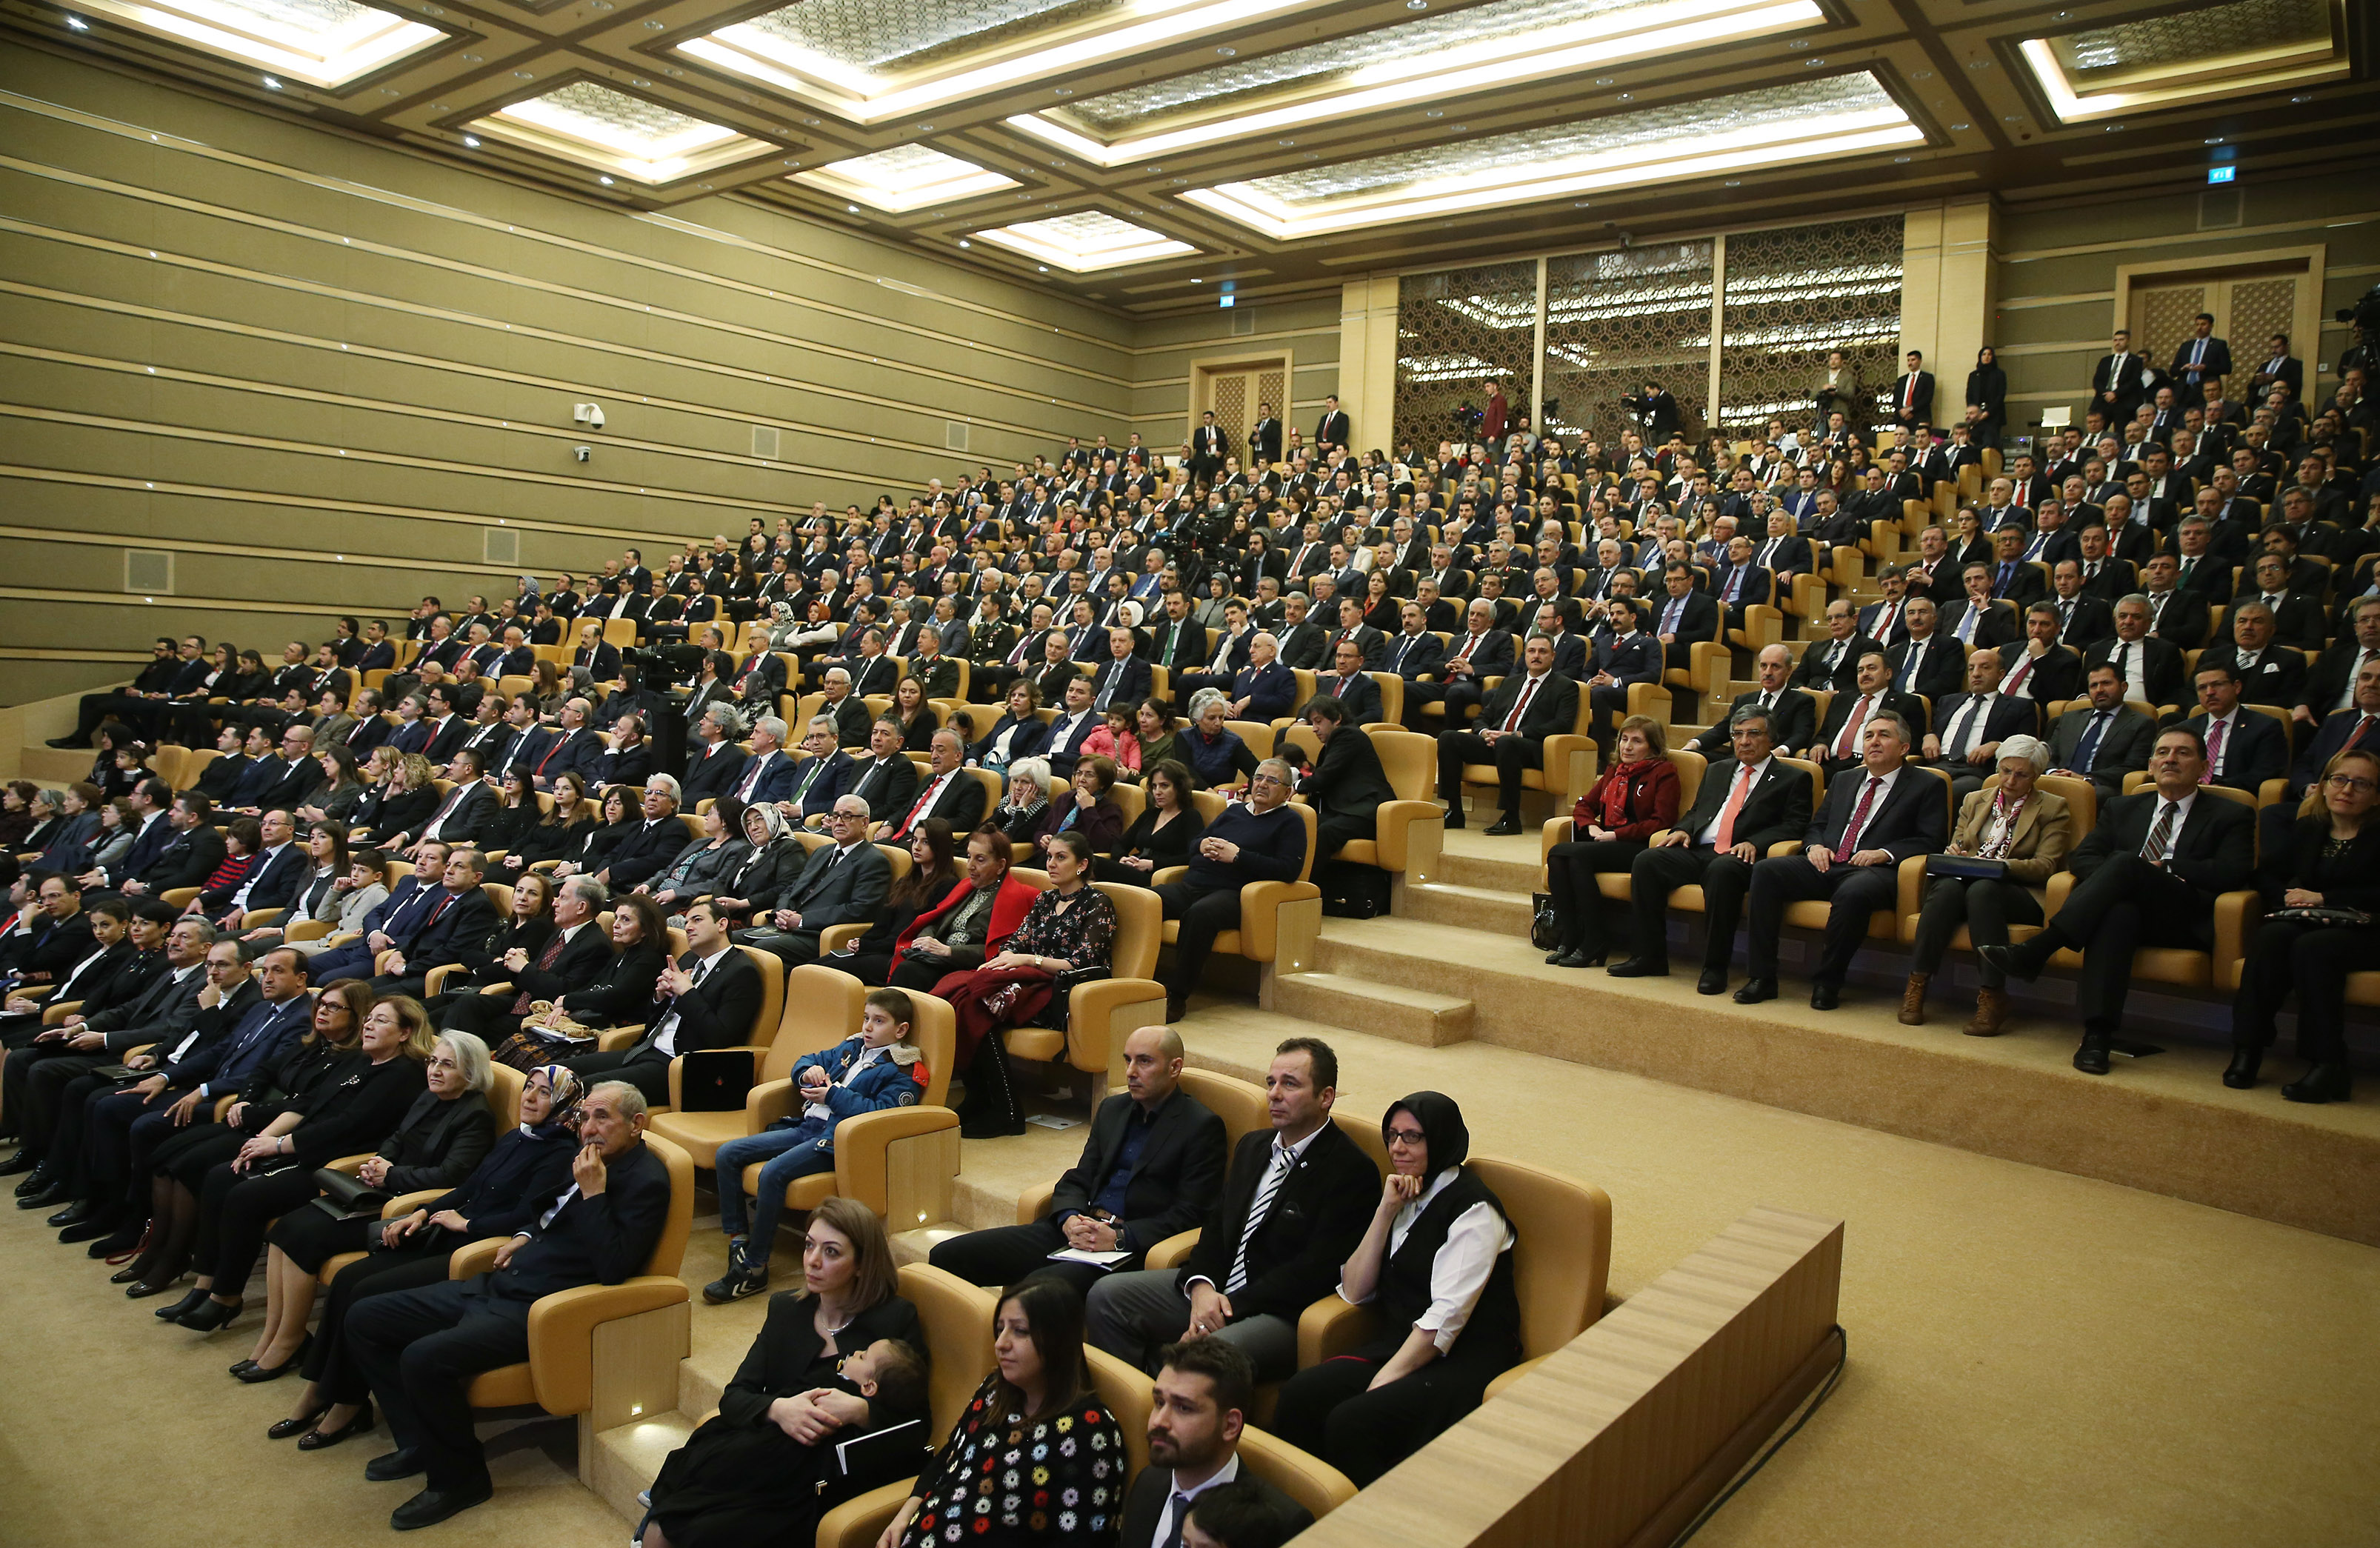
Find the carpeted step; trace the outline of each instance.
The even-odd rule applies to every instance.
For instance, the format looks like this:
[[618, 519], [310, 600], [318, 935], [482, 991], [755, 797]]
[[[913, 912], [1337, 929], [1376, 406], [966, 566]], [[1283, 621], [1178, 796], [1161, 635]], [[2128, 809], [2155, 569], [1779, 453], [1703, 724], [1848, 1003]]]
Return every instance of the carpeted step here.
[[[677, 1410], [650, 1416], [599, 1433], [594, 1438], [594, 1451], [581, 1470], [589, 1487], [632, 1526], [644, 1517], [645, 1508], [637, 1496], [649, 1488], [668, 1456], [685, 1442], [695, 1427], [696, 1419]], [[706, 1413], [715, 1405], [715, 1398], [699, 1412]]]
[[1532, 913], [1530, 895], [1507, 889], [1428, 883], [1404, 889], [1398, 917], [1512, 934], [1527, 932]]
[[1308, 972], [1280, 974], [1274, 981], [1275, 1005], [1281, 1010], [1341, 1028], [1363, 1031], [1419, 1046], [1439, 1046], [1469, 1039], [1474, 1007], [1467, 998], [1328, 973]]

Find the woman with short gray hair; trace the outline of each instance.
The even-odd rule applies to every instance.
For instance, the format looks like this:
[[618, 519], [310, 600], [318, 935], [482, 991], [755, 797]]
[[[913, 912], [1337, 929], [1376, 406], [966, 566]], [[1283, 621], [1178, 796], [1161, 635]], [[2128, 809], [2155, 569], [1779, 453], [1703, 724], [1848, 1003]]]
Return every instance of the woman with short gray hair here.
[[[2040, 925], [2046, 915], [2032, 890], [2060, 867], [2074, 840], [2072, 812], [2064, 797], [2036, 787], [2050, 761], [2047, 746], [2034, 737], [2021, 734], [2005, 739], [1999, 747], [1995, 780], [1966, 797], [1946, 854], [1928, 863], [1929, 877], [1913, 943], [1912, 967], [1898, 1020], [1904, 1025], [1925, 1025], [1925, 995], [1960, 925], [1967, 925], [1973, 946], [2009, 945], [2011, 924]], [[2007, 1014], [2004, 974], [1979, 957], [1979, 988], [1975, 1014], [1963, 1029], [1971, 1036], [1998, 1035]]]

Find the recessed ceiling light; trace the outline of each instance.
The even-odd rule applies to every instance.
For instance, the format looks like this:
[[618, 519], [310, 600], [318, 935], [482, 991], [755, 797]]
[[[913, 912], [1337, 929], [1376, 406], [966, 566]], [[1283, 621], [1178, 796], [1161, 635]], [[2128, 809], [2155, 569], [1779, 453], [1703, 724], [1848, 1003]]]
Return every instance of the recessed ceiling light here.
[[269, 75], [261, 77], [262, 84], [268, 89], [277, 91], [283, 90], [283, 83], [277, 79]]
[[598, 180], [601, 185], [608, 187], [613, 186], [614, 181], [609, 175], [599, 175]]
[[1904, 155], [1893, 158], [1894, 164], [1908, 164], [1912, 158]]
[[533, 72], [526, 70], [516, 70], [514, 73], [516, 79], [534, 79]]
[[1406, 9], [1416, 11], [1427, 10], [1428, 0], [1406, 0]]
[[70, 29], [79, 32], [90, 30], [89, 22], [79, 17], [69, 15], [63, 19]]
[[1617, 100], [1621, 102], [1630, 102], [1634, 100], [1634, 93], [1627, 92], [1622, 92], [1618, 95]]
[[2002, 121], [2008, 123], [2017, 123], [2022, 121], [2022, 115], [2002, 115]]
[[1054, 89], [1054, 94], [1062, 97], [1075, 95], [1073, 88], [1061, 87]]
[[1913, 74], [1912, 79], [1920, 80], [1933, 79], [1933, 71], [1920, 71]]
[[1171, 180], [1172, 185], [1178, 187], [1186, 187], [1189, 179], [1177, 177]]
[[2126, 127], [2121, 124], [2113, 124], [2105, 127], [2104, 132], [2113, 133], [2122, 131]]
[[1585, 209], [1591, 207], [1591, 201], [1584, 200], [1576, 200], [1573, 205], [1574, 208]]
[[1596, 78], [1594, 84], [1599, 87], [1609, 87], [1615, 83], [1614, 78]]
[[1293, 147], [1296, 143], [1294, 139], [1283, 139], [1279, 141], [1279, 144], [1284, 147]]
[[936, 126], [931, 123], [918, 125], [919, 132], [929, 133], [935, 132]]
[[1203, 279], [1196, 277], [1193, 277], [1189, 279], [1188, 283], [1194, 284], [1203, 284]]
[[1964, 122], [1961, 122], [1950, 125], [1953, 131], [1964, 131], [1971, 128], [1971, 124]]
[[1233, 47], [1228, 46], [1220, 46], [1215, 51], [1218, 55], [1224, 57], [1235, 57], [1237, 50]]
[[664, 30], [666, 23], [657, 19], [649, 19], [643, 24], [647, 30]]
[[465, 53], [460, 56], [464, 61], [475, 63], [482, 62], [482, 56], [479, 54], [470, 53]]
[[476, 136], [465, 135], [463, 139], [463, 142], [467, 148], [476, 149], [480, 147], [481, 142]]
[[1432, 109], [1425, 111], [1424, 117], [1434, 119], [1443, 116], [1442, 110]]
[[2225, 137], [2219, 136], [2207, 137], [2204, 139], [2204, 143], [2210, 146], [2218, 145], [2225, 143]]
[[1458, 124], [1451, 127], [1455, 132], [1467, 132], [1468, 127], [1467, 124]]
[[970, 241], [965, 238], [959, 238], [956, 245], [963, 248], [971, 248], [972, 245]]
[[633, 87], [641, 88], [650, 88], [651, 83], [646, 79], [632, 78], [630, 82]]
[[1807, 40], [1792, 40], [1787, 44], [1788, 48], [1793, 50], [1801, 50], [1809, 46]]
[[1988, 69], [1991, 64], [1990, 59], [1979, 59], [1969, 62], [1966, 67], [1971, 70], [1977, 71]]
[[2306, 103], [2313, 100], [2312, 93], [2301, 93], [2291, 96], [2290, 101], [2294, 103]]
[[1824, 58], [1814, 58], [1805, 61], [1805, 67], [1822, 67], [1828, 63]]
[[846, 209], [847, 212], [856, 214], [860, 212], [857, 205], [846, 203]]
[[1047, 265], [1037, 265], [1038, 272], [1047, 273], [1049, 271]]
[[1730, 179], [1725, 181], [1725, 186], [1729, 187], [1739, 187], [1742, 185], [1740, 179]]

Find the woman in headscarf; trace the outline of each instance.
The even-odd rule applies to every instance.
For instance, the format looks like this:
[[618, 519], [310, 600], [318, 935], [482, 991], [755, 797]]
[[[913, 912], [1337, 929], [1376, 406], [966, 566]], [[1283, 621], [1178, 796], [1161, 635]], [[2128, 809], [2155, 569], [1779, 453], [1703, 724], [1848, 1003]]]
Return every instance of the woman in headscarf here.
[[1375, 1304], [1382, 1319], [1382, 1335], [1366, 1347], [1300, 1372], [1281, 1390], [1272, 1432], [1326, 1460], [1364, 1488], [1479, 1405], [1491, 1380], [1522, 1359], [1511, 1252], [1515, 1237], [1494, 1193], [1463, 1165], [1470, 1139], [1456, 1102], [1439, 1093], [1420, 1091], [1390, 1107], [1381, 1127], [1391, 1164], [1373, 1221], [1343, 1269], [1338, 1294], [1352, 1304]]
[[529, 1071], [520, 1098], [518, 1125], [502, 1137], [461, 1185], [394, 1219], [366, 1223], [367, 1256], [347, 1264], [334, 1276], [318, 1328], [301, 1368], [309, 1382], [287, 1417], [267, 1428], [269, 1439], [303, 1435], [299, 1449], [316, 1451], [373, 1428], [367, 1381], [344, 1350], [342, 1335], [347, 1312], [360, 1297], [429, 1286], [444, 1280], [453, 1251], [473, 1240], [511, 1235], [530, 1225], [571, 1186], [581, 1084], [566, 1067], [551, 1063]]
[[733, 927], [741, 927], [777, 907], [779, 894], [799, 878], [808, 859], [774, 805], [764, 803], [744, 807], [740, 819], [747, 850], [716, 876], [712, 901]]

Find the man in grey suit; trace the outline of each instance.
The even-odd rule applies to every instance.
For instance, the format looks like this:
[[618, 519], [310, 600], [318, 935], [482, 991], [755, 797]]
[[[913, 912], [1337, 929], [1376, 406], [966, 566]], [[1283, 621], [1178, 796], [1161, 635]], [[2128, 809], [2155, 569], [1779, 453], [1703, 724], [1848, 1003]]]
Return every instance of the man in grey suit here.
[[2090, 707], [2069, 708], [2053, 722], [2049, 741], [2053, 774], [2091, 780], [2102, 802], [2119, 794], [2125, 775], [2145, 768], [2156, 732], [2150, 719], [2126, 707], [2125, 683], [2111, 662], [2100, 661], [2090, 668], [2084, 687]]
[[1210, 1492], [1255, 1495], [1250, 1505], [1268, 1510], [1286, 1528], [1281, 1542], [1312, 1525], [1311, 1514], [1241, 1464], [1237, 1445], [1255, 1397], [1256, 1371], [1246, 1353], [1217, 1337], [1205, 1337], [1162, 1348], [1147, 1432], [1150, 1461], [1135, 1481], [1125, 1501], [1119, 1541], [1123, 1548], [1167, 1548], [1181, 1542], [1183, 1521]]
[[846, 793], [836, 800], [827, 821], [834, 843], [815, 852], [799, 879], [781, 896], [781, 904], [762, 925], [736, 934], [736, 943], [769, 950], [791, 967], [817, 961], [820, 931], [839, 924], [874, 921], [879, 915], [892, 883], [890, 861], [868, 841], [871, 808], [863, 798]]

